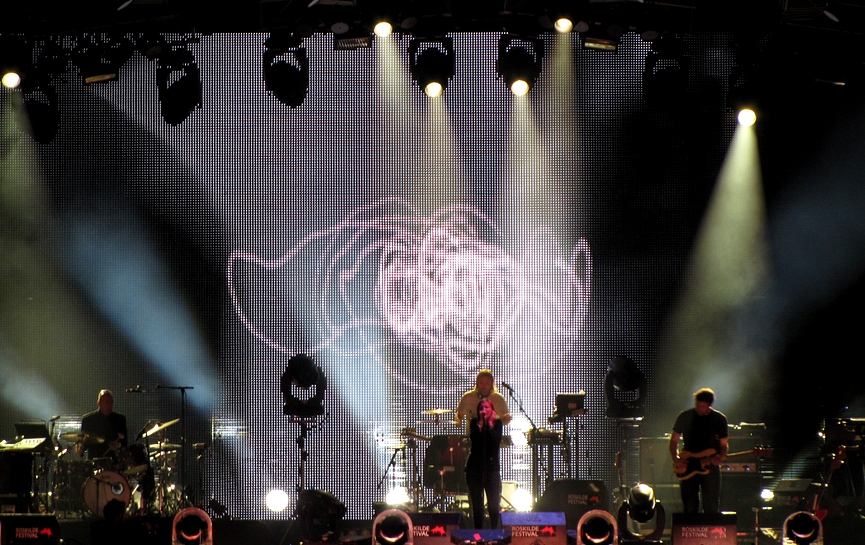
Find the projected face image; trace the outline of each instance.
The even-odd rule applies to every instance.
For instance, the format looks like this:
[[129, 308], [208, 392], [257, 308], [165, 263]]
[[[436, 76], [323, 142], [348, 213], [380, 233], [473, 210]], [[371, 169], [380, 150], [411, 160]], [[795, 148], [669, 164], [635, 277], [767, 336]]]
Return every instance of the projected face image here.
[[[589, 303], [590, 279], [590, 255], [588, 245], [582, 239], [569, 257], [524, 249], [522, 257], [511, 255], [500, 245], [498, 227], [478, 210], [458, 204], [426, 217], [401, 200], [389, 200], [355, 210], [342, 222], [325, 230], [311, 233], [281, 258], [272, 260], [237, 250], [229, 259], [228, 282], [236, 313], [250, 332], [270, 346], [287, 354], [302, 352], [314, 354], [326, 347], [341, 346], [341, 350], [358, 351], [398, 343], [425, 351], [461, 377], [473, 377], [479, 364], [491, 358], [509, 337], [518, 318], [528, 315], [552, 336], [569, 337], [578, 335]], [[293, 275], [313, 275], [303, 281], [318, 288], [315, 308], [321, 310], [317, 318], [317, 343], [299, 345], [270, 325], [272, 314], [259, 314], [254, 300], [255, 281], [272, 282], [271, 274], [283, 282], [281, 295], [290, 299], [297, 296]], [[362, 338], [353, 348], [342, 340]], [[302, 269], [301, 263], [316, 263], [314, 269]]]

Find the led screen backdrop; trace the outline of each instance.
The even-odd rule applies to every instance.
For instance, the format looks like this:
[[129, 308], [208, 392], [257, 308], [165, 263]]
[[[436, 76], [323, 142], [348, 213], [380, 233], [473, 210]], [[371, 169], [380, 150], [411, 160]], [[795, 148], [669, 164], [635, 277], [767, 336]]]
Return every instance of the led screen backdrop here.
[[[335, 52], [331, 36], [314, 36], [303, 42], [309, 61], [309, 90], [299, 107], [288, 107], [266, 90], [262, 67], [265, 35], [206, 35], [187, 43], [201, 77], [202, 105], [180, 123], [170, 124], [162, 117], [153, 62], [138, 53], [122, 66], [117, 81], [85, 86], [74, 69], [57, 81], [61, 123], [54, 141], [39, 145], [7, 123], [5, 138], [8, 280], [5, 295], [16, 311], [4, 313], [4, 434], [17, 419], [54, 419], [55, 433], [76, 428], [76, 417], [93, 409], [99, 388], [112, 388], [134, 434], [155, 422], [182, 421], [164, 430], [164, 441], [186, 443], [183, 478], [202, 502], [214, 498], [237, 518], [286, 517], [267, 510], [263, 498], [273, 488], [294, 493], [299, 485], [330, 491], [346, 503], [349, 518], [371, 518], [372, 502], [419, 476], [426, 504], [436, 503], [436, 474], [448, 493], [463, 493], [461, 478], [444, 474], [441, 447], [461, 432], [449, 413], [429, 414], [432, 409], [453, 409], [479, 369], [487, 367], [510, 386], [511, 446], [504, 451], [504, 479], [531, 492], [533, 457], [523, 432], [533, 425], [562, 431], [562, 422], [550, 423], [556, 393], [585, 391], [587, 415], [565, 422], [574, 440], [569, 462], [558, 445], [539, 461], [541, 480], [571, 476], [617, 484], [613, 455], [646, 431], [604, 417], [603, 382], [609, 357], [620, 353], [634, 359], [650, 380], [646, 424], [665, 431], [669, 423], [652, 422], [654, 350], [671, 295], [682, 277], [691, 238], [732, 130], [722, 91], [732, 62], [725, 40], [691, 38], [689, 79], [660, 99], [642, 95], [646, 43], [628, 33], [616, 53], [584, 50], [576, 37], [545, 37], [541, 76], [528, 97], [514, 98], [496, 73], [499, 34], [454, 34], [455, 74], [441, 99], [429, 100], [412, 82], [407, 63], [408, 38], [377, 39], [373, 48]], [[280, 380], [292, 355], [308, 353], [327, 379], [323, 399], [326, 415], [303, 422], [284, 414]], [[12, 120], [16, 100], [10, 95], [3, 112]], [[407, 427], [420, 438], [406, 442]], [[689, 391], [677, 393], [687, 405]]]

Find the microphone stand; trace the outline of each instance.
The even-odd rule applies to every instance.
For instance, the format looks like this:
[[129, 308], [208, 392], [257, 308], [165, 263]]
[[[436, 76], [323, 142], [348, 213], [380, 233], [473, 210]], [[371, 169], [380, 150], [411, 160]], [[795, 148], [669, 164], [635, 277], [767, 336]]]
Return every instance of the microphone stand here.
[[[538, 464], [539, 452], [538, 434], [539, 429], [525, 410], [521, 399], [510, 386], [504, 386], [508, 392], [510, 397], [518, 404], [519, 411], [524, 415], [531, 425], [528, 441], [532, 448], [532, 496], [535, 504], [539, 500], [540, 488], [539, 463]], [[550, 453], [548, 453], [549, 461], [551, 466], [552, 462]]]
[[191, 386], [169, 386], [157, 385], [155, 389], [162, 389], [179, 390], [181, 394], [181, 414], [180, 418], [181, 430], [180, 470], [181, 502], [186, 500], [185, 462], [186, 456], [186, 391], [195, 388]]

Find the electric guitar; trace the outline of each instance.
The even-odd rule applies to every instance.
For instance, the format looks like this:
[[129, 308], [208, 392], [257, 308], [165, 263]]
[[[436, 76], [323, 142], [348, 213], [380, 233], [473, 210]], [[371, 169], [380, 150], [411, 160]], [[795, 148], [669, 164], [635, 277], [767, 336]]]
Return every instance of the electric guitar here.
[[[679, 452], [679, 458], [687, 463], [686, 467], [680, 473], [674, 465], [674, 474], [680, 480], [686, 480], [697, 474], [708, 474], [711, 463], [711, 458], [717, 454], [716, 449], [707, 449], [697, 453], [693, 453], [686, 451]], [[752, 456], [761, 457], [759, 456], [771, 455], [771, 450], [763, 447], [756, 447], [751, 450], [728, 454], [725, 460], [736, 458]]]

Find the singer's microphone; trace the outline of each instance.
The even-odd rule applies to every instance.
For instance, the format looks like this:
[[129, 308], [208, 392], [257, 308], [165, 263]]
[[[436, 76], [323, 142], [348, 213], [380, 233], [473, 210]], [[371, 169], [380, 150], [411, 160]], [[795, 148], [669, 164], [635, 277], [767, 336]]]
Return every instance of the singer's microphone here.
[[126, 391], [128, 393], [142, 393], [142, 389], [141, 389], [140, 385], [137, 385], [133, 388], [127, 388]]
[[514, 391], [513, 387], [506, 382], [502, 381], [501, 384], [503, 387], [512, 392]]

